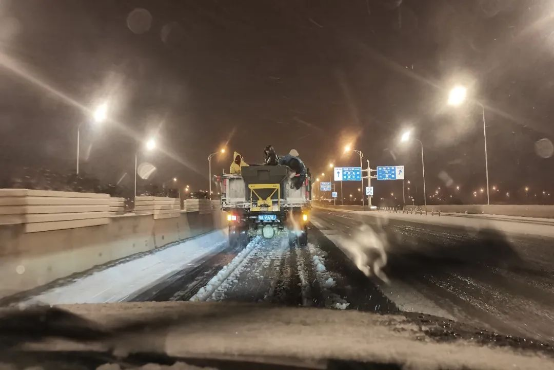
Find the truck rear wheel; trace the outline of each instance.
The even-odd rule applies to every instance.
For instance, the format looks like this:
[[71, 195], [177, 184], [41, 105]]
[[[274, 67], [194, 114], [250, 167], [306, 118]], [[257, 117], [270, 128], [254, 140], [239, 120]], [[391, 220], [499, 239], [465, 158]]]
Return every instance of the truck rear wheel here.
[[290, 248], [301, 247], [306, 247], [308, 243], [308, 238], [307, 227], [305, 227], [303, 231], [299, 233], [293, 231], [289, 233], [289, 246]]
[[303, 232], [302, 232], [298, 238], [298, 243], [300, 247], [306, 247], [308, 243], [308, 234], [307, 227], [305, 227]]
[[239, 247], [243, 248], [247, 246], [249, 242], [249, 238], [246, 229], [242, 227], [238, 226], [229, 226], [229, 246], [233, 248]]

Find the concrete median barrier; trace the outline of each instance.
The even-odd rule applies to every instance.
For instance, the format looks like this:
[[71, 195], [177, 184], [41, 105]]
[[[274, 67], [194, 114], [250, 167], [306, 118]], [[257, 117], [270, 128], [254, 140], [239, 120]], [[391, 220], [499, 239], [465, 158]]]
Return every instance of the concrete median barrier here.
[[[0, 216], [5, 217], [0, 227], [0, 298], [13, 295], [92, 268], [134, 254], [170, 245], [223, 227], [226, 223], [221, 212], [217, 209], [194, 212], [187, 212], [176, 209], [172, 200], [169, 204], [172, 208], [160, 216], [153, 207], [150, 214], [115, 214], [122, 211], [111, 211], [113, 204], [120, 204], [120, 200], [111, 200], [108, 195], [50, 192], [34, 190], [0, 190]], [[96, 203], [89, 202], [96, 198]]]
[[[440, 205], [414, 206], [410, 205], [403, 208], [397, 207], [379, 208], [379, 211], [388, 211], [399, 212], [406, 211], [412, 213], [420, 213], [426, 210], [428, 214], [450, 213], [473, 214], [485, 214], [524, 217], [541, 218], [554, 218], [554, 205]], [[353, 211], [368, 211], [371, 209], [367, 206], [347, 205], [342, 206], [324, 205], [317, 203], [313, 203], [316, 208]]]
[[554, 206], [550, 205], [428, 205], [426, 208], [422, 206], [406, 206], [405, 210], [409, 211], [427, 209], [428, 212], [455, 213], [478, 214], [485, 214], [511, 216], [542, 218], [554, 218]]

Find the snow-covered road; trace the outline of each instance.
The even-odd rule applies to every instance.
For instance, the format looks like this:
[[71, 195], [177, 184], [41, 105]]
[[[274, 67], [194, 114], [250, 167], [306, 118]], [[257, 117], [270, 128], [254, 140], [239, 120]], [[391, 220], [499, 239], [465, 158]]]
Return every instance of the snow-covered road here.
[[[188, 300], [195, 301], [210, 301], [259, 302], [275, 303], [299, 306], [311, 306], [344, 309], [348, 308], [349, 303], [334, 291], [337, 273], [330, 272], [325, 265], [326, 253], [311, 242], [308, 247], [288, 247], [288, 233], [284, 232], [281, 236], [268, 240], [259, 237], [255, 238], [242, 250], [236, 250], [231, 254], [234, 258], [230, 260], [215, 273], [210, 267], [204, 267], [204, 271], [213, 272], [211, 278], [204, 277], [205, 284], [194, 293], [190, 287], [198, 284], [198, 280], [189, 277], [188, 280], [176, 280], [170, 285], [173, 289], [165, 288], [154, 293], [149, 291], [150, 299], [176, 301]], [[183, 278], [188, 276], [183, 272]]]

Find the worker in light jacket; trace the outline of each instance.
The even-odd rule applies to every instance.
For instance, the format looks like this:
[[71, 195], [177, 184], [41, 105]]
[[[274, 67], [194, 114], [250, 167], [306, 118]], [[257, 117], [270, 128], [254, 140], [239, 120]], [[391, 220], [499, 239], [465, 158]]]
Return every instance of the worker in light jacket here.
[[249, 165], [244, 161], [244, 160], [241, 154], [235, 151], [234, 154], [233, 162], [230, 167], [230, 174], [241, 174], [241, 168]]

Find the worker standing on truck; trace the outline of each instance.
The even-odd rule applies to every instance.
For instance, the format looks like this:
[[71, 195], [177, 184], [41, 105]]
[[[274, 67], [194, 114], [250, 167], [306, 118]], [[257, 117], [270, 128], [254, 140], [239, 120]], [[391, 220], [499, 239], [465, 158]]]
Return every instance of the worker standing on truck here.
[[235, 151], [234, 154], [234, 158], [233, 162], [230, 167], [230, 174], [241, 174], [241, 167], [249, 166], [248, 165], [243, 159], [242, 155]]
[[290, 153], [282, 157], [278, 160], [279, 165], [285, 165], [292, 169], [296, 174], [292, 181], [292, 185], [297, 189], [300, 189], [306, 179], [307, 173], [307, 169], [304, 164], [298, 156], [299, 155], [297, 151], [293, 149]]
[[277, 156], [274, 148], [270, 145], [268, 145], [264, 150], [264, 154], [265, 160], [264, 158], [265, 165], [270, 165], [274, 166], [279, 164], [278, 161], [278, 156]]

